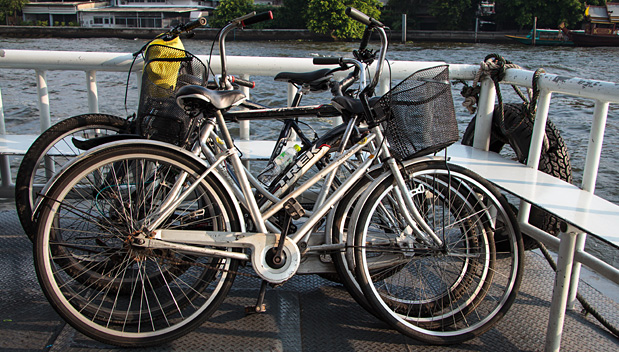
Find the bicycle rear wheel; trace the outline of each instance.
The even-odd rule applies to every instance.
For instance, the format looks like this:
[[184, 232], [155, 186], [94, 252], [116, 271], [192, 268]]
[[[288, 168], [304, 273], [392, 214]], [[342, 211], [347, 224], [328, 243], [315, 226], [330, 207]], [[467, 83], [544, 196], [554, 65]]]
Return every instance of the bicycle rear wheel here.
[[[393, 177], [389, 177], [378, 186], [368, 198], [360, 213], [355, 235], [356, 276], [368, 302], [383, 319], [399, 331], [418, 340], [434, 344], [450, 344], [465, 341], [490, 329], [507, 311], [516, 297], [522, 275], [523, 258], [522, 239], [514, 216], [504, 198], [489, 183], [470, 171], [444, 162], [437, 161], [411, 165], [404, 171], [414, 201], [425, 221], [443, 241], [441, 248], [431, 248], [416, 240], [411, 229], [400, 215], [402, 211], [392, 195], [395, 186]], [[494, 237], [499, 231], [508, 251], [496, 253]]]
[[30, 240], [34, 242], [33, 233], [36, 229], [32, 217], [33, 208], [38, 199], [38, 194], [47, 182], [64, 164], [83, 151], [75, 146], [74, 140], [80, 141], [108, 135], [112, 135], [129, 130], [129, 122], [125, 119], [111, 115], [99, 114], [84, 114], [65, 119], [57, 123], [45, 131], [38, 137], [25, 154], [18, 170], [15, 187], [15, 199], [17, 213], [23, 228]]
[[[236, 260], [204, 256], [190, 256], [175, 250], [148, 249], [133, 246], [132, 236], [140, 232], [142, 226], [141, 221], [157, 210], [180, 175], [188, 174], [184, 187], [207, 169], [204, 165], [177, 151], [164, 147], [143, 144], [138, 146], [116, 146], [100, 150], [75, 163], [63, 173], [45, 195], [40, 210], [35, 248], [35, 265], [39, 281], [46, 296], [58, 313], [77, 330], [99, 341], [120, 346], [145, 346], [161, 344], [176, 339], [197, 327], [213, 313], [224, 299], [232, 284], [238, 264]], [[159, 228], [217, 231], [241, 231], [241, 223], [231, 198], [215, 177], [206, 177], [163, 223]]]

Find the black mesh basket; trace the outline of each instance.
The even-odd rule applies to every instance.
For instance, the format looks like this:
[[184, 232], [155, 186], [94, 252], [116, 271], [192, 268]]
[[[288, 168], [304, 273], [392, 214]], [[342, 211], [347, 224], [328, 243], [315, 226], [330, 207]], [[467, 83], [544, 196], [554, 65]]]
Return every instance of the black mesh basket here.
[[397, 85], [380, 99], [374, 106], [375, 118], [381, 122], [384, 133], [390, 145], [390, 149], [394, 156], [401, 161], [436, 152], [452, 144], [458, 140], [458, 129], [452, 97], [447, 65], [441, 65], [416, 72]]
[[205, 85], [208, 77], [207, 68], [198, 58], [186, 51], [168, 46], [153, 44], [146, 49], [137, 120], [138, 132], [146, 138], [158, 140], [185, 147], [189, 142], [191, 134], [194, 129], [195, 120], [177, 105], [175, 95], [179, 88], [186, 85]]

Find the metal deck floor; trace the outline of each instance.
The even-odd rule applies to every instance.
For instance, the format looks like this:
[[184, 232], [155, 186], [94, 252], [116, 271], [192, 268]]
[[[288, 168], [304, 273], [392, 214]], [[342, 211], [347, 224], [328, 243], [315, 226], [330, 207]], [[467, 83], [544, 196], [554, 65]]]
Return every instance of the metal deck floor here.
[[[298, 276], [276, 289], [269, 289], [266, 296], [267, 312], [248, 316], [244, 315], [244, 307], [254, 304], [260, 283], [257, 279], [238, 277], [229, 296], [209, 322], [183, 338], [147, 351], [409, 351], [543, 351], [554, 274], [542, 256], [528, 251], [526, 258], [526, 271], [520, 293], [513, 307], [497, 326], [482, 336], [463, 344], [446, 347], [424, 345], [399, 334], [358, 306], [342, 286], [315, 276]], [[78, 333], [58, 316], [42, 294], [35, 275], [32, 260], [31, 245], [22, 231], [14, 211], [0, 211], [0, 329], [0, 351], [131, 351], [131, 349], [119, 349], [92, 340]], [[561, 347], [563, 351], [619, 351], [619, 339], [614, 337], [592, 318], [581, 314], [580, 309], [567, 312]], [[581, 293], [616, 326], [619, 326], [619, 305], [587, 285], [581, 283]]]

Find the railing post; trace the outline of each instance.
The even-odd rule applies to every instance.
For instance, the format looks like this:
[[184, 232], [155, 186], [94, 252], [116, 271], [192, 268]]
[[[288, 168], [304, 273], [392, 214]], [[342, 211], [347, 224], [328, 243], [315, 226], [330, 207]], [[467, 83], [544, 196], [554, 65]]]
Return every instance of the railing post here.
[[[239, 140], [250, 140], [250, 120], [245, 120], [243, 121], [239, 121]], [[248, 100], [250, 98], [250, 87], [240, 86], [241, 90]], [[248, 169], [250, 169], [250, 160], [242, 160], [243, 165]], [[249, 81], [250, 75], [244, 74], [240, 76], [243, 79]]]
[[560, 241], [557, 266], [550, 311], [548, 326], [546, 335], [545, 352], [550, 352], [559, 351], [568, 297], [568, 291], [570, 283], [573, 263], [574, 261], [574, 253], [577, 235], [572, 227], [563, 222], [561, 225]]
[[0, 134], [6, 134], [6, 130], [5, 119], [3, 110], [3, 106], [1, 90], [0, 88]]
[[[40, 123], [41, 133], [48, 129], [51, 125], [51, 121], [48, 90], [46, 75], [46, 71], [40, 70], [36, 70], [37, 79], [38, 95], [38, 101], [40, 117]], [[47, 178], [50, 179], [55, 172], [55, 167], [53, 157], [49, 156], [45, 156], [45, 169]]]
[[[584, 171], [583, 172], [582, 189], [589, 192], [594, 193], [601, 153], [607, 116], [609, 107], [609, 103], [596, 100], [593, 117], [592, 128], [591, 128]], [[577, 295], [580, 276], [581, 262], [575, 262], [572, 269], [572, 280], [570, 284], [569, 296], [567, 305], [568, 309], [574, 309], [576, 304]], [[584, 251], [587, 237], [587, 233], [579, 233], [576, 242], [576, 251]]]
[[[242, 140], [250, 140], [250, 122], [247, 120], [243, 121], [239, 121], [239, 138]], [[242, 85], [241, 90], [245, 95], [249, 100], [250, 98], [250, 91], [249, 87], [245, 87], [243, 86]], [[249, 80], [250, 76], [246, 74], [244, 74], [240, 77], [245, 80]]]
[[[0, 158], [0, 175], [3, 189], [9, 189], [12, 185], [12, 179], [10, 167], [10, 163], [8, 155], [2, 155]], [[6, 131], [5, 118], [3, 110], [2, 96], [0, 90], [0, 135], [6, 135]]]
[[377, 95], [383, 95], [390, 91], [391, 85], [391, 80], [389, 76], [383, 73], [380, 78], [378, 86]]
[[401, 41], [402, 43], [406, 43], [407, 25], [407, 14], [402, 14], [402, 36]]
[[531, 139], [531, 143], [529, 152], [527, 165], [533, 169], [537, 169], [539, 165], [545, 132], [550, 102], [552, 93], [546, 90], [542, 90], [539, 97], [537, 109], [535, 116], [533, 133]]
[[92, 70], [86, 72], [88, 98], [89, 112], [92, 113], [98, 113], [99, 111], [98, 96], [96, 76], [96, 71]]
[[[539, 165], [545, 132], [552, 92], [546, 90], [542, 90], [539, 97], [537, 109], [535, 116], [533, 134], [532, 132], [530, 147], [527, 162], [527, 166], [537, 170]], [[531, 205], [521, 200], [518, 215], [518, 222], [528, 222]]]
[[46, 71], [36, 70], [38, 94], [38, 104], [39, 108], [40, 122], [41, 132], [45, 131], [51, 126], [51, 122], [49, 100], [46, 76]]
[[589, 140], [587, 154], [585, 161], [585, 166], [583, 174], [582, 189], [594, 193], [596, 182], [604, 136], [605, 127], [609, 108], [609, 103], [596, 100], [595, 104], [593, 120]]
[[481, 150], [488, 151], [490, 143], [490, 134], [494, 110], [494, 105], [496, 94], [493, 81], [489, 78], [485, 78], [481, 82], [480, 98], [479, 98], [477, 115], [475, 127], [475, 135], [473, 145], [473, 147]]

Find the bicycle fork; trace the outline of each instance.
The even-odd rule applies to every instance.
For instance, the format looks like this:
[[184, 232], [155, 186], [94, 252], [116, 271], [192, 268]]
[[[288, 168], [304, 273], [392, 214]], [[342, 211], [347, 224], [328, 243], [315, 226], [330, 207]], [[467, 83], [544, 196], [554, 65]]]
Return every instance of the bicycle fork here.
[[378, 141], [381, 145], [380, 150], [382, 157], [386, 159], [385, 163], [393, 176], [396, 184], [394, 188], [395, 198], [400, 208], [408, 211], [400, 212], [407, 224], [412, 228], [413, 234], [427, 245], [433, 248], [442, 248], [443, 242], [427, 223], [423, 218], [413, 201], [411, 192], [415, 190], [409, 190], [401, 170], [396, 161], [392, 156], [386, 144], [381, 129], [377, 126], [372, 129], [378, 137]]

